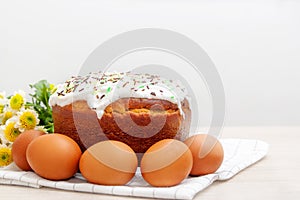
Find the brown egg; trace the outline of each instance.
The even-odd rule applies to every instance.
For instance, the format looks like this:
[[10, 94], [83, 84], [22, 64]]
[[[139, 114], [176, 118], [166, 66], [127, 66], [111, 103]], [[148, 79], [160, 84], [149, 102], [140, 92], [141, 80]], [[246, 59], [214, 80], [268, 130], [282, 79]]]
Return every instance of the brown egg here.
[[36, 130], [28, 130], [19, 135], [12, 145], [12, 152], [13, 160], [17, 166], [21, 169], [25, 171], [27, 171], [31, 170], [31, 168], [27, 161], [26, 156], [26, 151], [28, 146], [33, 140], [42, 135], [45, 134], [44, 132]]
[[192, 153], [193, 157], [193, 167], [190, 174], [195, 176], [208, 174], [213, 173], [221, 166], [224, 157], [224, 153], [223, 148], [221, 144], [218, 140], [218, 139], [213, 136], [206, 134], [200, 134], [189, 137], [185, 142], [185, 143], [190, 149]]
[[29, 145], [27, 149], [26, 156], [29, 164], [32, 169], [39, 175], [47, 179], [54, 180], [60, 180], [67, 179], [73, 176], [78, 170], [78, 165], [81, 154], [81, 151], [77, 143], [70, 138], [64, 135], [60, 134], [48, 134], [39, 137], [32, 141]]
[[103, 141], [96, 144], [87, 149], [83, 154], [80, 160], [80, 170], [82, 174], [89, 182], [97, 184], [106, 185], [123, 185], [127, 183], [132, 179], [135, 174], [137, 168], [138, 162], [135, 152], [126, 144], [118, 141], [108, 140], [107, 141]]
[[141, 163], [141, 172], [143, 177], [147, 182], [153, 186], [163, 187], [176, 185], [182, 182], [189, 174], [191, 170], [193, 164], [192, 159], [192, 155], [188, 147], [184, 143], [177, 140], [171, 139], [165, 139], [156, 143], [149, 148], [145, 153], [142, 158]]

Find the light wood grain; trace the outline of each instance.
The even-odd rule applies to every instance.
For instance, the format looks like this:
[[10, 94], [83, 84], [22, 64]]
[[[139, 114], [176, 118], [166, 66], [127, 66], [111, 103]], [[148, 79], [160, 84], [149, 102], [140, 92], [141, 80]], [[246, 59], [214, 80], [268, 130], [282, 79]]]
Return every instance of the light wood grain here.
[[[269, 154], [264, 159], [252, 166], [241, 172], [230, 180], [221, 182], [216, 182], [208, 188], [197, 195], [194, 200], [229, 199], [252, 199], [273, 199], [299, 199], [300, 197], [300, 145], [300, 127], [227, 127], [223, 129], [222, 138], [231, 138], [260, 139], [270, 144]], [[71, 192], [45, 188], [37, 189], [22, 187], [0, 185], [0, 199], [11, 200], [18, 199], [27, 200], [34, 200], [41, 199], [46, 200], [50, 199], [61, 200], [93, 200], [106, 199], [110, 200], [115, 199], [121, 200], [126, 199], [142, 199], [140, 198], [133, 198], [81, 193]]]

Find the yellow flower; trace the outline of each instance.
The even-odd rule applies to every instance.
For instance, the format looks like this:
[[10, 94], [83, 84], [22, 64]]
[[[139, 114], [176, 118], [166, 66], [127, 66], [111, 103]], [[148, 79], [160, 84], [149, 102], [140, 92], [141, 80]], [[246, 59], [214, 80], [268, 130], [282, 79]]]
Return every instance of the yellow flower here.
[[20, 128], [20, 130], [30, 130], [34, 129], [39, 122], [39, 120], [36, 112], [32, 110], [26, 110], [23, 112], [18, 113], [19, 118], [19, 122], [18, 125]]
[[11, 97], [10, 102], [10, 107], [15, 110], [19, 110], [24, 105], [25, 101], [24, 96], [22, 94], [18, 93], [15, 94], [15, 95]]
[[13, 116], [13, 112], [9, 111], [6, 111], [3, 116], [2, 120], [2, 124], [5, 124], [7, 120], [11, 118]]
[[8, 102], [8, 101], [5, 96], [5, 93], [3, 92], [1, 93], [0, 91], [0, 114], [4, 114], [3, 113]]
[[49, 86], [49, 90], [52, 95], [56, 90], [57, 89], [54, 84], [50, 84]]
[[4, 131], [4, 135], [7, 140], [11, 142], [14, 142], [15, 140], [19, 135], [21, 133], [18, 128], [15, 128], [15, 124], [17, 123], [14, 122], [10, 122], [5, 126]]
[[7, 147], [0, 147], [0, 167], [3, 167], [8, 165], [13, 162], [12, 156], [11, 149]]
[[4, 110], [5, 105], [1, 105], [0, 103], [0, 114], [2, 114]]
[[6, 95], [5, 96], [5, 92], [0, 92], [0, 99], [4, 99]]

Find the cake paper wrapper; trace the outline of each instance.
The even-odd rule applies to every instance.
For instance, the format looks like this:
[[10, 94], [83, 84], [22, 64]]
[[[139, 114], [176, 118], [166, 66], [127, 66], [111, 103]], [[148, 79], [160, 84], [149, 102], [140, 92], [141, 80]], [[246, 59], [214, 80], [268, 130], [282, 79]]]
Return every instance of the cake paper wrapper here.
[[189, 177], [180, 184], [176, 186], [168, 187], [152, 187], [144, 181], [138, 167], [135, 177], [125, 186], [105, 186], [88, 183], [78, 172], [73, 178], [63, 181], [52, 181], [41, 178], [33, 172], [27, 171], [27, 172], [19, 170], [14, 164], [14, 163], [5, 168], [0, 168], [0, 184], [23, 186], [37, 188], [45, 187], [78, 192], [84, 192], [88, 193], [114, 195], [151, 198], [166, 199], [183, 199], [188, 200], [194, 198], [196, 194], [200, 192], [209, 186], [215, 181], [224, 181], [231, 178], [244, 169], [262, 159], [268, 153], [268, 144], [259, 140], [237, 139], [220, 139], [224, 149], [224, 160], [220, 168], [215, 173], [197, 177]]

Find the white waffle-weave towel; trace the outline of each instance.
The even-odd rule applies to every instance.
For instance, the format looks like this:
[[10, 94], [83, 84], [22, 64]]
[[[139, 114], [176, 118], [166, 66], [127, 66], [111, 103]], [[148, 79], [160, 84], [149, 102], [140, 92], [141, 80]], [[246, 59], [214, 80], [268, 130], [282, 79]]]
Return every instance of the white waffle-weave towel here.
[[234, 139], [220, 139], [224, 149], [224, 160], [221, 166], [216, 173], [198, 177], [190, 177], [185, 180], [179, 185], [171, 187], [151, 187], [144, 181], [139, 170], [137, 170], [135, 177], [125, 186], [104, 186], [87, 183], [80, 174], [76, 174], [74, 177], [66, 181], [52, 181], [41, 178], [33, 172], [26, 172], [18, 170], [14, 165], [0, 169], [0, 184], [14, 185], [18, 185], [38, 188], [45, 187], [81, 192], [128, 196], [153, 198], [166, 199], [184, 199], [188, 200], [193, 198], [197, 193], [203, 190], [217, 180], [226, 180], [231, 178], [239, 172], [263, 158], [268, 153], [268, 144], [262, 141], [258, 140]]

